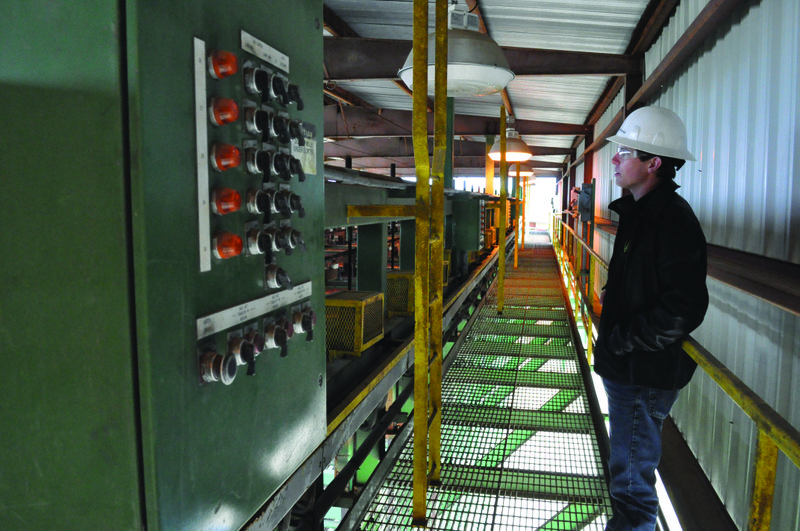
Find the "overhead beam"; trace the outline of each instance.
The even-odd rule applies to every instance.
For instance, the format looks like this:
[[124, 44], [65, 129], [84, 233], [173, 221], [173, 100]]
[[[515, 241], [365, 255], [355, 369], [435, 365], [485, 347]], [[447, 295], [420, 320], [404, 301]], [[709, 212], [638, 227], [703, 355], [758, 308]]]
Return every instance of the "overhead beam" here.
[[708, 3], [701, 11], [641, 87], [627, 103], [629, 111], [635, 108], [637, 104], [646, 104], [705, 41], [708, 37], [716, 32], [719, 27], [726, 23], [735, 10], [745, 0], [717, 0]]
[[[373, 157], [351, 157], [352, 164], [354, 169], [365, 168], [390, 168], [393, 163], [396, 168], [415, 168], [414, 157], [386, 157], [378, 155]], [[454, 168], [484, 168], [486, 156], [456, 156], [452, 159]], [[564, 164], [553, 162], [531, 160], [525, 164], [534, 168], [547, 169], [556, 169], [563, 168]], [[344, 161], [334, 161], [326, 160], [324, 163], [336, 166], [340, 166], [344, 165]]]
[[[391, 159], [401, 159], [405, 157], [414, 157], [410, 137], [376, 137], [372, 138], [355, 138], [345, 139], [334, 142], [325, 142], [325, 157], [344, 157], [349, 156], [354, 159], [368, 157], [385, 157]], [[455, 157], [485, 157], [486, 146], [485, 142], [479, 141], [455, 140], [453, 150]], [[561, 148], [530, 145], [533, 156], [563, 156], [571, 153], [570, 148]], [[429, 142], [429, 153], [433, 153], [432, 142]]]
[[[396, 136], [410, 136], [411, 111], [382, 109], [378, 112], [358, 107], [343, 107], [330, 105], [324, 108], [324, 137], [334, 138]], [[589, 130], [587, 125], [524, 120], [516, 120], [516, 129], [520, 135], [585, 135]], [[499, 119], [491, 117], [456, 115], [454, 119], [454, 135], [459, 136], [479, 136], [499, 134]], [[433, 116], [428, 116], [428, 135], [433, 134]]]
[[[383, 79], [398, 79], [398, 71], [402, 66], [411, 50], [411, 41], [401, 40], [345, 38], [341, 37], [325, 37], [324, 42], [324, 55], [328, 79], [336, 80]], [[511, 69], [517, 76], [540, 75], [623, 75], [640, 70], [639, 60], [627, 55], [502, 47]]]

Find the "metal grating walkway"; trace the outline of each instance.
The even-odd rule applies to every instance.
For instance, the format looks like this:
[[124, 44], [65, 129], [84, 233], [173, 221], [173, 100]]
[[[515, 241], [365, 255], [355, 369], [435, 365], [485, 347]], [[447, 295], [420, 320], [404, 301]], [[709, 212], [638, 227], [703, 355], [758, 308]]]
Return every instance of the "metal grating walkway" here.
[[[507, 268], [503, 314], [498, 316], [496, 283], [487, 294], [485, 304], [463, 343], [443, 381], [442, 486], [428, 488], [428, 529], [452, 531], [482, 530], [603, 530], [611, 511], [602, 462], [565, 307], [555, 255], [548, 240], [519, 252], [518, 269]], [[362, 531], [416, 529], [411, 524], [413, 456], [413, 444], [409, 441], [361, 523]]]

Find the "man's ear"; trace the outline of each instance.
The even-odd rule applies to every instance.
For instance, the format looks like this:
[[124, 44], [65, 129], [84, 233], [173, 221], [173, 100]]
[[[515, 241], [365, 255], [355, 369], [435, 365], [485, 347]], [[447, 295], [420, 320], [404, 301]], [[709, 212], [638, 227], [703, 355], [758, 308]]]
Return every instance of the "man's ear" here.
[[657, 156], [652, 157], [654, 158], [649, 159], [648, 164], [648, 173], [656, 173], [662, 164], [662, 159]]

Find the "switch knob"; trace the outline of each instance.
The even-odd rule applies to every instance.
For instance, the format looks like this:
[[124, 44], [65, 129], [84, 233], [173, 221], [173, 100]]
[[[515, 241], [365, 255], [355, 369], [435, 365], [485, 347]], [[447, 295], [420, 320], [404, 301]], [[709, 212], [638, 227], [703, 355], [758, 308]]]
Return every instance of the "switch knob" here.
[[294, 157], [291, 157], [289, 162], [290, 170], [290, 175], [296, 175], [300, 182], [305, 182], [305, 173], [300, 160]]
[[271, 212], [273, 201], [273, 192], [270, 190], [258, 190], [252, 189], [248, 191], [247, 198], [247, 211], [253, 214], [261, 214]]
[[304, 104], [302, 98], [300, 94], [300, 89], [298, 85], [289, 83], [288, 88], [288, 101], [296, 103], [298, 112], [304, 110]]
[[265, 345], [265, 341], [263, 337], [257, 330], [253, 329], [245, 334], [245, 339], [250, 342], [253, 346], [254, 352], [257, 357], [264, 349]]
[[259, 134], [269, 130], [270, 116], [269, 112], [252, 107], [248, 107], [245, 111], [245, 125], [248, 132], [252, 134]]
[[225, 385], [230, 385], [233, 381], [237, 372], [237, 362], [234, 356], [229, 355], [223, 356], [213, 351], [208, 351], [201, 356], [200, 361], [200, 375], [203, 381], [208, 382], [213, 382], [220, 381]]
[[261, 150], [256, 148], [247, 148], [245, 151], [246, 168], [249, 173], [254, 174], [261, 174], [268, 170], [270, 166], [270, 151]]
[[285, 328], [276, 322], [273, 322], [266, 326], [265, 331], [265, 346], [268, 348], [281, 348], [281, 357], [286, 357], [287, 353], [286, 349], [288, 341], [288, 336]]
[[265, 279], [267, 287], [272, 288], [286, 288], [290, 289], [293, 287], [290, 279], [286, 271], [274, 264], [268, 264], [265, 269]]
[[291, 191], [287, 190], [281, 190], [276, 193], [274, 199], [274, 205], [277, 213], [280, 213], [286, 217], [290, 217], [294, 210], [292, 207], [291, 196], [293, 195]]
[[277, 74], [272, 74], [270, 81], [270, 89], [269, 94], [270, 98], [278, 101], [285, 106], [288, 103], [287, 84], [285, 80]]
[[297, 121], [293, 120], [288, 123], [289, 133], [289, 137], [293, 140], [297, 140], [299, 146], [305, 146], [305, 139], [302, 130], [301, 123]]
[[248, 249], [251, 255], [260, 255], [272, 249], [273, 245], [273, 236], [269, 231], [261, 230], [255, 227], [248, 230], [247, 237]]
[[302, 201], [301, 196], [294, 193], [290, 194], [290, 208], [292, 212], [297, 212], [302, 219], [305, 215], [305, 211], [302, 205]]
[[290, 142], [289, 120], [279, 115], [272, 115], [270, 122], [270, 127], [269, 131], [271, 137], [276, 139], [281, 143], [286, 144]]
[[305, 310], [296, 312], [293, 315], [293, 327], [295, 333], [307, 333], [306, 341], [313, 341], [313, 329], [316, 324], [316, 314], [310, 308]]
[[285, 227], [281, 232], [285, 235], [286, 243], [285, 251], [287, 255], [291, 255], [293, 250], [298, 247], [305, 252], [306, 248], [301, 232], [290, 227]]
[[261, 94], [269, 90], [269, 73], [261, 69], [248, 67], [243, 70], [244, 76], [244, 83], [245, 89], [248, 93], [256, 95]]
[[277, 152], [272, 156], [271, 167], [271, 174], [276, 176], [285, 181], [291, 181], [292, 173], [290, 165], [291, 156], [287, 154], [279, 152]]

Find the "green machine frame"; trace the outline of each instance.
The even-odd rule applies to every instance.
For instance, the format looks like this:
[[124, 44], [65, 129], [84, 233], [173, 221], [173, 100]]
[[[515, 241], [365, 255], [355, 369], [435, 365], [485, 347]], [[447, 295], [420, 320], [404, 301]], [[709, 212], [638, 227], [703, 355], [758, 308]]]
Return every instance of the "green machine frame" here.
[[[194, 1], [56, 2], [11, 0], [0, 7], [0, 95], [4, 103], [2, 201], [4, 287], [0, 295], [1, 347], [10, 372], [1, 388], [0, 525], [1, 529], [238, 529], [248, 521], [326, 436], [324, 327], [322, 129], [322, 1]], [[242, 333], [266, 335], [276, 326], [293, 333], [283, 348], [266, 346], [252, 366], [238, 366], [231, 385], [202, 376], [204, 354], [213, 350], [225, 359]], [[264, 69], [298, 88], [304, 102], [261, 100], [244, 89], [243, 68]], [[248, 105], [299, 125], [303, 136], [284, 143], [249, 133], [243, 124]], [[293, 156], [303, 167], [286, 180], [247, 171], [246, 148], [258, 148]], [[302, 199], [302, 207], [267, 215], [245, 208], [249, 191], [288, 192]], [[248, 230], [296, 230], [293, 253], [280, 248], [259, 255], [259, 239], [247, 241]], [[211, 156], [214, 141], [239, 146], [242, 157], [239, 167], [221, 172], [197, 162]], [[238, 102], [240, 119], [220, 127], [210, 123], [203, 105], [216, 96]], [[224, 260], [202, 245], [222, 231], [241, 236], [246, 251]], [[239, 210], [223, 216], [206, 211], [214, 189], [234, 188], [244, 200]], [[239, 72], [221, 80], [209, 75], [207, 60], [214, 49], [237, 55]], [[291, 280], [272, 288], [266, 265], [282, 269]], [[197, 99], [200, 84], [207, 97]]]

